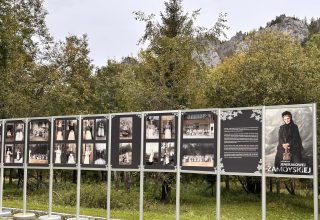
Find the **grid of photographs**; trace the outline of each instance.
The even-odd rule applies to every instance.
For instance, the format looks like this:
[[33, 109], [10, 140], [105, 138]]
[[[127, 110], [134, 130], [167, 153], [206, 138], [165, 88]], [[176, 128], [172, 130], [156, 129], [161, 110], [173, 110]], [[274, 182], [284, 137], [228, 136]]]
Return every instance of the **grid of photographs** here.
[[105, 166], [107, 163], [107, 149], [108, 119], [105, 117], [90, 117], [82, 119], [82, 139], [81, 158], [81, 162], [82, 166], [87, 167], [94, 167]]
[[50, 150], [50, 142], [51, 128], [51, 124], [49, 120], [47, 119], [35, 119], [28, 122], [28, 159], [28, 164], [31, 165], [42, 166], [46, 166], [49, 164]]
[[177, 120], [175, 115], [168, 113], [164, 114], [151, 114], [145, 116], [145, 123], [144, 130], [145, 134], [144, 145], [144, 160], [145, 168], [154, 169], [173, 169], [176, 164], [176, 148]]
[[133, 160], [132, 153], [132, 149], [133, 129], [133, 117], [120, 117], [119, 132], [119, 156], [119, 165], [132, 165], [132, 158]]
[[23, 121], [19, 120], [20, 121], [9, 121], [5, 123], [5, 137], [4, 150], [3, 161], [5, 166], [22, 166], [24, 162], [24, 152], [25, 130], [25, 124]]
[[56, 118], [54, 121], [54, 135], [53, 158], [53, 165], [57, 167], [69, 166], [70, 167], [76, 166], [77, 161], [77, 157], [78, 149], [77, 151], [78, 141], [78, 120], [75, 118]]
[[180, 160], [181, 164], [183, 170], [194, 170], [213, 171], [215, 164], [216, 151], [215, 124], [216, 115], [212, 112], [184, 112], [182, 115], [181, 128], [182, 126], [181, 139], [181, 156]]
[[137, 169], [140, 163], [141, 141], [141, 114], [129, 114], [127, 115], [111, 115], [112, 120], [111, 139], [111, 144], [110, 148], [111, 154], [111, 159], [110, 163], [112, 168], [127, 169]]

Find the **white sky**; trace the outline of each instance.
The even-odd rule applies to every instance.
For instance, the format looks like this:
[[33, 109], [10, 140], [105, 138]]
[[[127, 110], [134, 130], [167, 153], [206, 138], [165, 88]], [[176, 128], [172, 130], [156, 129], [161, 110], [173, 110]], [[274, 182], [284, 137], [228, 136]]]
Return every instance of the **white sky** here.
[[[70, 34], [74, 34], [78, 35], [87, 34], [89, 39], [90, 57], [96, 66], [101, 66], [106, 64], [107, 59], [114, 59], [119, 60], [127, 55], [136, 56], [142, 45], [137, 45], [138, 39], [143, 35], [145, 24], [134, 19], [132, 11], [142, 11], [148, 14], [153, 13], [157, 15], [164, 9], [164, 0], [45, 0], [45, 7], [49, 13], [47, 17], [47, 25], [51, 34], [54, 36], [55, 40], [63, 40]], [[320, 0], [230, 0], [184, 0], [183, 3], [184, 12], [191, 12], [197, 9], [201, 8], [201, 12], [197, 20], [196, 25], [204, 26], [208, 28], [212, 27], [218, 17], [219, 12], [227, 12], [227, 24], [230, 28], [227, 32], [229, 38], [239, 31], [246, 32], [257, 29], [281, 14], [285, 14], [288, 16], [295, 16], [302, 19], [307, 17], [308, 21], [311, 17], [317, 18], [320, 17]]]

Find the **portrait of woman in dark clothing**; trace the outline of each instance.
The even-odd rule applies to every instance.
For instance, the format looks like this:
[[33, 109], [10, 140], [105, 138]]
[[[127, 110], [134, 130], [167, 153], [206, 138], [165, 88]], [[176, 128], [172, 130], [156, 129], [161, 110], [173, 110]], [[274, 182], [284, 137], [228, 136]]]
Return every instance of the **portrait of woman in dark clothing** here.
[[275, 158], [275, 166], [276, 168], [280, 168], [281, 164], [281, 162], [296, 163], [302, 163], [302, 149], [303, 151], [302, 143], [299, 131], [298, 126], [293, 122], [292, 115], [289, 111], [286, 111], [282, 113], [282, 117], [284, 124], [280, 126], [279, 133], [279, 140], [277, 148], [277, 152]]

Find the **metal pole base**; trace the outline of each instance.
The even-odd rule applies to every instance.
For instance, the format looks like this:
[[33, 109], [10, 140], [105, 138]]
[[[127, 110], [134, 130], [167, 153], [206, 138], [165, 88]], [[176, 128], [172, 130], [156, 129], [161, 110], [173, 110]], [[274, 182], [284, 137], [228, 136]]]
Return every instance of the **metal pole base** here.
[[35, 219], [35, 214], [33, 213], [18, 213], [13, 215], [13, 220], [31, 220]]
[[0, 217], [8, 217], [12, 215], [11, 211], [7, 210], [1, 210], [0, 213]]
[[45, 216], [41, 216], [40, 215], [39, 220], [61, 220], [61, 216], [57, 215], [49, 215], [51, 216], [47, 215], [43, 215]]
[[87, 218], [79, 217], [81, 218], [69, 218], [66, 220], [90, 220]]

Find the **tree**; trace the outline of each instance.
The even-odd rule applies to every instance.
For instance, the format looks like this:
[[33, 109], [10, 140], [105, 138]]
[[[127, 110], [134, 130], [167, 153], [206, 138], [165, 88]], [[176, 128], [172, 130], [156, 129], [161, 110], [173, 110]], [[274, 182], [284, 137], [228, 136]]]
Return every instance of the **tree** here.
[[0, 99], [1, 111], [0, 109], [1, 118], [14, 117], [23, 117], [30, 116], [33, 111], [31, 104], [34, 93], [34, 77], [36, 66], [48, 60], [48, 53], [51, 43], [51, 38], [48, 33], [45, 23], [45, 19], [46, 11], [43, 9], [42, 0], [18, 0], [14, 1], [6, 0], [1, 0], [0, 5], [0, 72], [1, 80], [0, 84], [1, 92]]
[[227, 59], [220, 65], [212, 69], [209, 75], [209, 79], [208, 101], [216, 107], [225, 107], [265, 105], [286, 104], [304, 103], [314, 101], [315, 89], [317, 86], [314, 80], [316, 75], [311, 71], [312, 67], [308, 58], [301, 45], [288, 35], [284, 33], [272, 31], [264, 31], [257, 33], [251, 33], [244, 43], [242, 51]]

